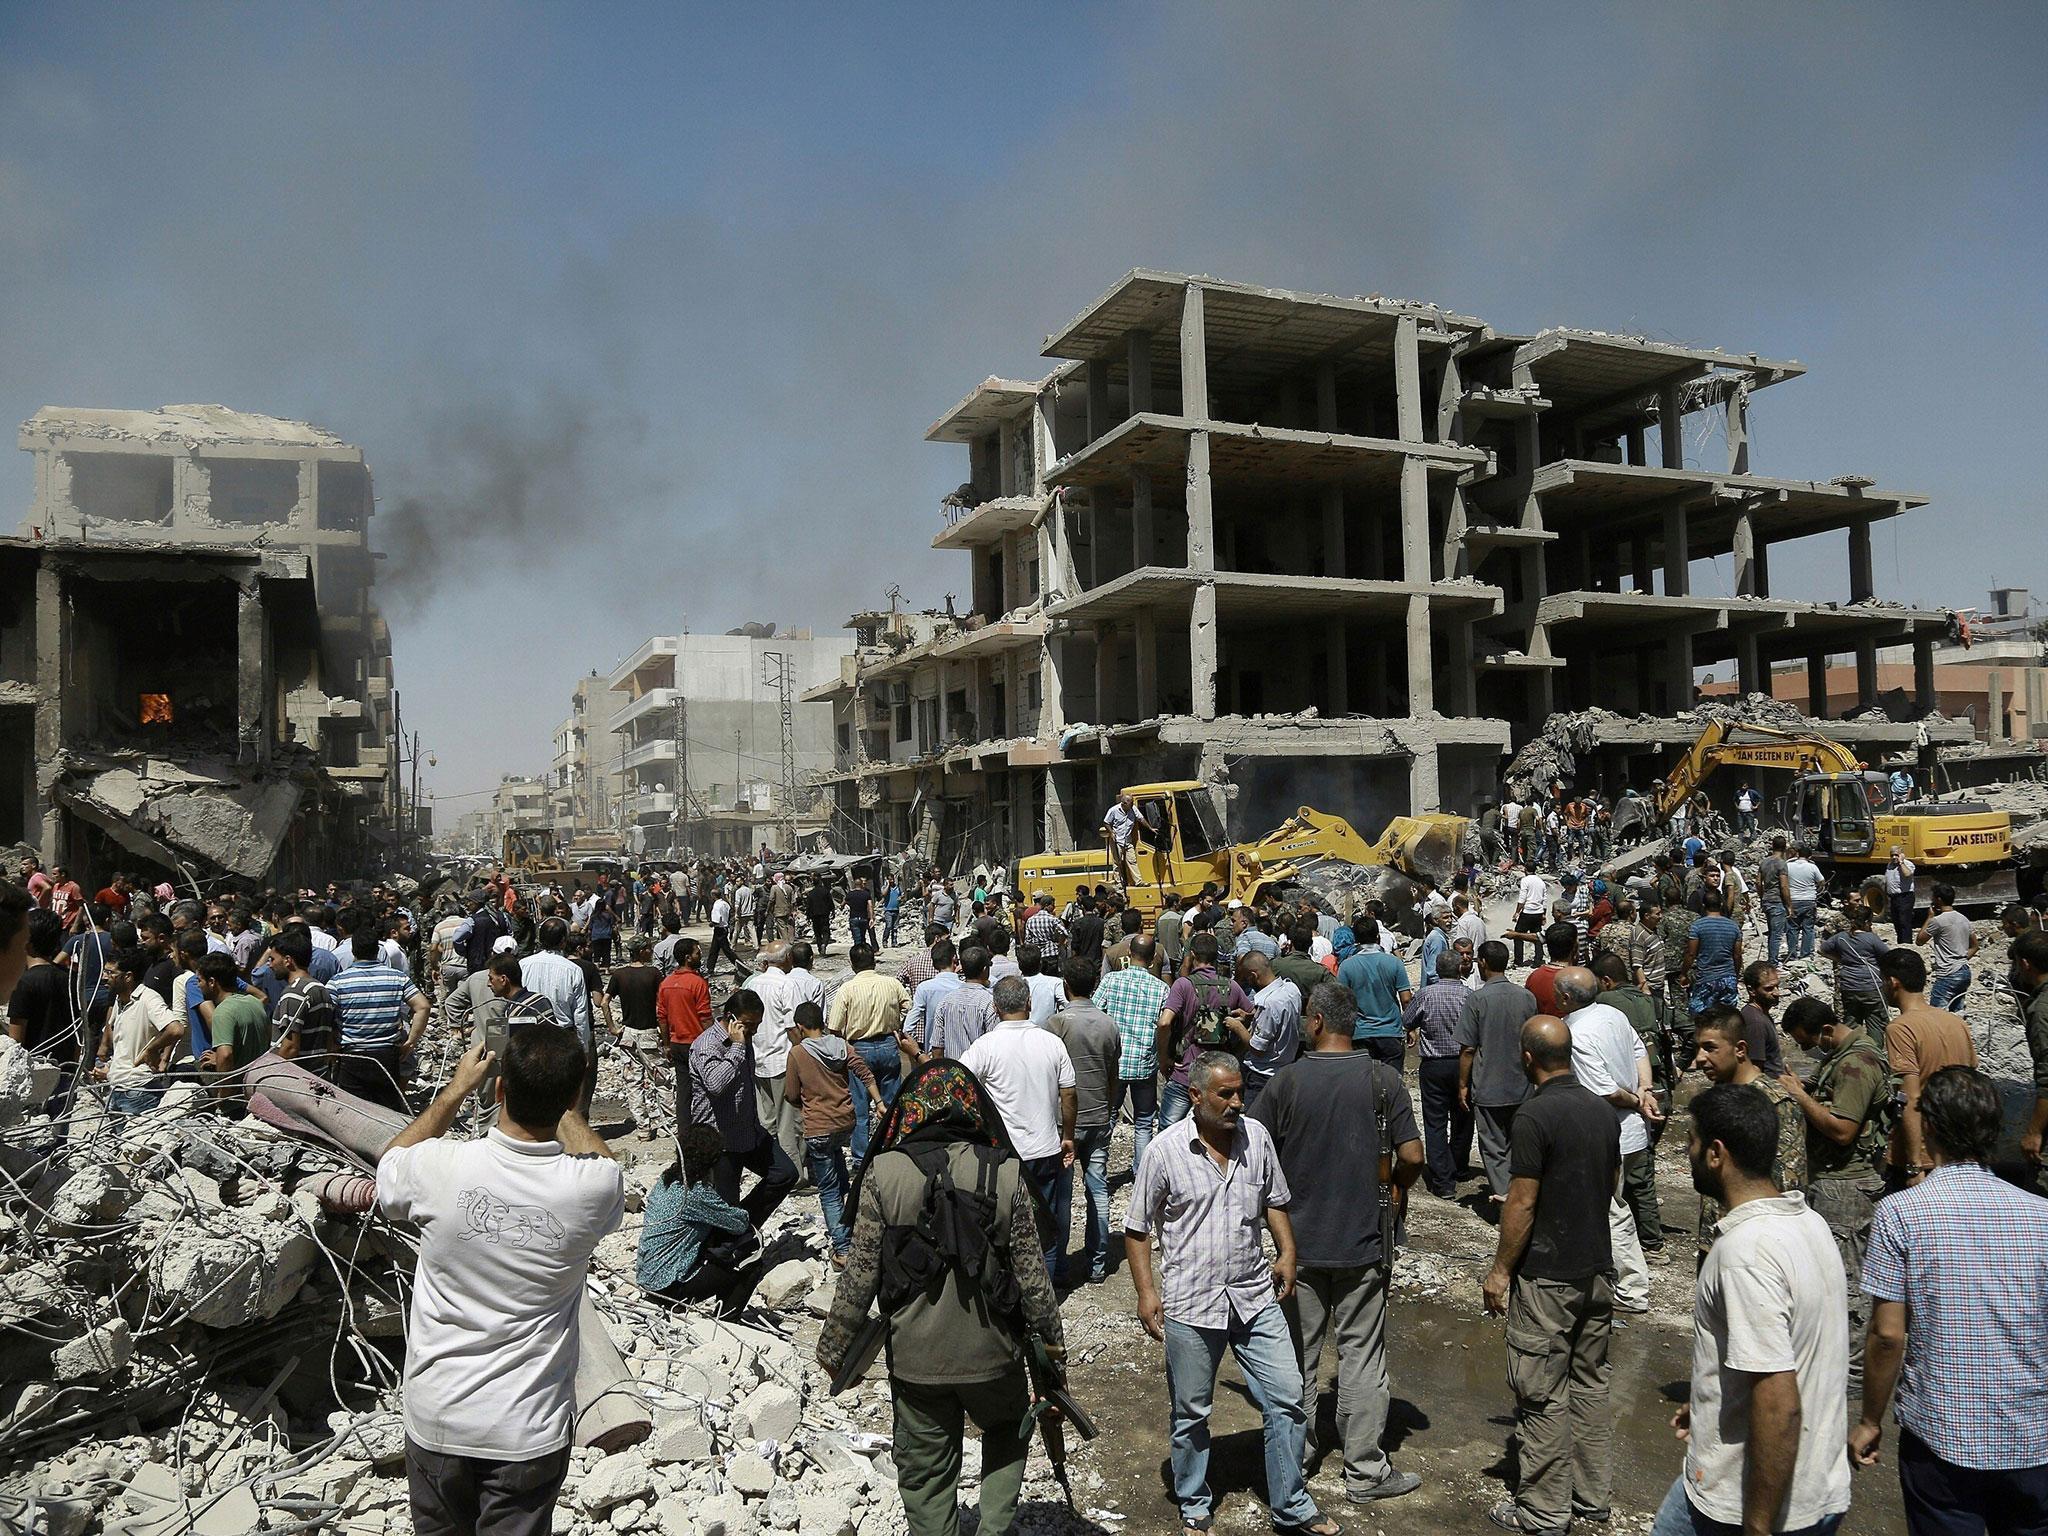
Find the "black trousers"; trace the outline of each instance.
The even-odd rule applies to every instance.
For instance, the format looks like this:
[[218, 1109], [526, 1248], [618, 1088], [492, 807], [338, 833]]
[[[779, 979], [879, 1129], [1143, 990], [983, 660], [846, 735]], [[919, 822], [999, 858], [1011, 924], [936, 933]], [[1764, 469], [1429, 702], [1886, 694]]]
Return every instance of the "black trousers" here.
[[2000, 1471], [1968, 1469], [1946, 1461], [1902, 1425], [1898, 1432], [1898, 1465], [1908, 1530], [1911, 1536], [2042, 1536], [2048, 1532], [2048, 1468], [2036, 1467]]
[[[737, 1154], [729, 1150], [722, 1154], [713, 1168], [711, 1179], [714, 1189], [726, 1200], [737, 1205], [758, 1229], [794, 1187], [798, 1179], [797, 1170], [774, 1136], [764, 1131], [762, 1141], [749, 1151]], [[742, 1201], [739, 1194], [743, 1170], [759, 1175], [759, 1181]]]
[[369, 1050], [337, 1052], [332, 1061], [332, 1079], [336, 1087], [363, 1099], [409, 1114], [412, 1110], [398, 1081], [400, 1054], [398, 1045]]
[[742, 1310], [766, 1270], [766, 1259], [757, 1259], [735, 1269], [706, 1260], [686, 1279], [657, 1294], [670, 1298], [685, 1301], [718, 1300], [720, 1315], [730, 1316]]
[[550, 1536], [556, 1501], [570, 1463], [571, 1447], [525, 1461], [499, 1461], [445, 1455], [422, 1448], [407, 1437], [406, 1464], [413, 1529], [417, 1536]]
[[722, 953], [731, 963], [736, 975], [743, 975], [744, 971], [731, 943], [729, 926], [713, 926], [708, 958], [704, 968], [704, 973], [707, 979], [715, 974]]
[[1458, 1172], [1469, 1163], [1474, 1131], [1473, 1113], [1460, 1107], [1458, 1100], [1458, 1056], [1420, 1058], [1418, 1072], [1428, 1180], [1431, 1193], [1448, 1200], [1454, 1193]]

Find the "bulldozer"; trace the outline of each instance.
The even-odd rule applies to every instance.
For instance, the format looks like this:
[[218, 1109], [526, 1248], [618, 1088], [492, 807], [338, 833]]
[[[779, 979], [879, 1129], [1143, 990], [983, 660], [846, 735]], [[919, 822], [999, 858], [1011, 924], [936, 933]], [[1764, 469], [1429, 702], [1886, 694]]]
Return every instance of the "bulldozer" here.
[[[1253, 901], [1294, 884], [1313, 869], [1330, 863], [1395, 869], [1406, 875], [1445, 883], [1455, 871], [1468, 818], [1442, 813], [1395, 817], [1377, 840], [1368, 843], [1344, 818], [1305, 806], [1257, 842], [1233, 843], [1227, 837], [1204, 782], [1168, 781], [1127, 787], [1140, 817], [1125, 895], [1131, 906], [1145, 916], [1149, 928], [1169, 894], [1191, 901], [1207, 886], [1215, 885], [1223, 900]], [[1044, 891], [1061, 907], [1081, 891], [1117, 882], [1118, 871], [1106, 845], [1069, 853], [1022, 857], [1011, 868], [1011, 888], [1027, 903]]]
[[1707, 726], [1663, 782], [1654, 799], [1660, 824], [1697, 792], [1706, 779], [1725, 766], [1790, 771], [1793, 781], [1776, 803], [1776, 820], [1798, 841], [1815, 851], [1832, 884], [1845, 889], [1885, 872], [1894, 846], [1915, 865], [1922, 892], [1935, 880], [1954, 886], [1959, 905], [1981, 907], [2015, 900], [2019, 894], [2009, 815], [1982, 804], [1959, 800], [1894, 800], [1887, 775], [1867, 768], [1847, 747], [1823, 735], [1717, 721]]

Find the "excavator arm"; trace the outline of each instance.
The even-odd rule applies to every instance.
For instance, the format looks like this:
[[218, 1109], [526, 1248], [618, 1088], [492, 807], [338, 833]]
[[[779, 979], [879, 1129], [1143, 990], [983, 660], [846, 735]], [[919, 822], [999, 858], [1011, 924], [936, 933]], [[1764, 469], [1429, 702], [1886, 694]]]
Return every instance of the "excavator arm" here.
[[1728, 766], [1783, 770], [1799, 773], [1856, 773], [1861, 766], [1847, 749], [1826, 737], [1717, 721], [1709, 724], [1666, 778], [1656, 803], [1659, 820], [1665, 819], [1682, 806], [1717, 769]]

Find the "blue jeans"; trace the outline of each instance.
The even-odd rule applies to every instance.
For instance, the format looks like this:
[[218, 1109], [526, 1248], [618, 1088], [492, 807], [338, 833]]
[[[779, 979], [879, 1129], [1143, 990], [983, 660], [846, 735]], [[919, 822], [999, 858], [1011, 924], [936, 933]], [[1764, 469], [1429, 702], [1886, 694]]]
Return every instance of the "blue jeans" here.
[[844, 1254], [850, 1246], [850, 1231], [846, 1221], [844, 1205], [848, 1186], [848, 1172], [843, 1144], [837, 1136], [807, 1137], [804, 1144], [807, 1168], [819, 1195], [821, 1208], [834, 1254]]
[[1091, 1281], [1102, 1279], [1106, 1272], [1108, 1239], [1108, 1157], [1113, 1125], [1075, 1131], [1075, 1168], [1063, 1169], [1056, 1183], [1052, 1214], [1056, 1253], [1050, 1270], [1055, 1281], [1064, 1281], [1068, 1274], [1067, 1253], [1075, 1173], [1079, 1173], [1085, 1193], [1084, 1251]]
[[1152, 1076], [1139, 1080], [1126, 1079], [1120, 1080], [1113, 1113], [1120, 1113], [1126, 1097], [1130, 1099], [1134, 1127], [1132, 1161], [1132, 1175], [1135, 1179], [1136, 1170], [1153, 1135], [1158, 1115], [1158, 1077]]
[[1765, 901], [1760, 904], [1767, 923], [1768, 941], [1767, 959], [1771, 966], [1779, 965], [1782, 949], [1789, 949], [1791, 933], [1791, 924], [1786, 910], [1780, 903]]
[[[1648, 1536], [1741, 1536], [1741, 1524], [1723, 1522], [1709, 1518], [1693, 1507], [1685, 1491], [1686, 1478], [1682, 1475], [1672, 1484], [1655, 1516]], [[1783, 1532], [1780, 1536], [1833, 1536], [1843, 1523], [1844, 1514], [1835, 1514], [1798, 1530]]]
[[1302, 1479], [1302, 1460], [1306, 1429], [1301, 1371], [1280, 1305], [1272, 1301], [1248, 1321], [1232, 1316], [1226, 1328], [1200, 1328], [1166, 1319], [1165, 1354], [1171, 1407], [1170, 1456], [1174, 1497], [1184, 1520], [1204, 1520], [1213, 1513], [1213, 1496], [1206, 1479], [1210, 1447], [1210, 1416], [1217, 1370], [1227, 1344], [1264, 1418], [1264, 1460], [1271, 1517], [1276, 1524], [1304, 1525], [1316, 1522], [1320, 1514]]
[[[869, 1067], [881, 1096], [881, 1110], [884, 1114], [893, 1103], [900, 1082], [901, 1057], [895, 1035], [852, 1042], [852, 1048]], [[870, 1105], [870, 1095], [858, 1076], [849, 1074], [849, 1083], [855, 1119], [850, 1150], [856, 1162], [865, 1156], [869, 1137], [880, 1117]]]
[[1040, 1239], [1048, 1275], [1057, 1282], [1060, 1278], [1065, 1240], [1063, 1221], [1069, 1212], [1062, 1191], [1068, 1187], [1068, 1170], [1064, 1167], [1061, 1153], [1055, 1152], [1042, 1157], [1021, 1160], [1023, 1177], [1036, 1198]]
[[117, 1116], [127, 1116], [146, 1113], [156, 1108], [163, 1095], [163, 1087], [153, 1084], [147, 1087], [111, 1090], [108, 1097], [108, 1105], [110, 1113]]
[[872, 934], [868, 919], [853, 919], [849, 918], [850, 936], [849, 945], [867, 946], [872, 947]]
[[1947, 976], [1938, 976], [1933, 979], [1929, 997], [1929, 1005], [1934, 1008], [1962, 1013], [1962, 1000], [1973, 980], [1972, 968], [1965, 964]]
[[1809, 902], [1794, 902], [1789, 915], [1794, 942], [1790, 958], [1800, 959], [1813, 957], [1816, 938], [1816, 904]]
[[1168, 1080], [1161, 1094], [1157, 1128], [1162, 1132], [1191, 1113], [1192, 1104], [1189, 1090], [1186, 1084]]

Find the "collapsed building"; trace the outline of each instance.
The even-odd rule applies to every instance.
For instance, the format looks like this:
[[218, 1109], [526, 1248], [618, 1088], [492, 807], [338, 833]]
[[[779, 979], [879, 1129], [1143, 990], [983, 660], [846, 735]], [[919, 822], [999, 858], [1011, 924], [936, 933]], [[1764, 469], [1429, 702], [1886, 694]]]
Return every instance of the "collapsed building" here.
[[[1751, 396], [1804, 373], [1800, 364], [1592, 331], [1505, 332], [1430, 304], [1305, 294], [1137, 269], [1044, 342], [1055, 369], [1035, 382], [989, 378], [932, 425], [927, 440], [966, 446], [968, 477], [945, 501], [934, 547], [967, 552], [973, 572], [966, 613], [854, 615], [858, 653], [808, 698], [834, 705], [839, 755], [829, 782], [842, 818], [882, 847], [916, 843], [948, 865], [1087, 843], [1118, 785], [1178, 778], [1211, 781], [1232, 835], [1257, 834], [1309, 800], [1370, 830], [1396, 812], [1474, 809], [1497, 790], [1503, 756], [1536, 738], [1557, 711], [1585, 713], [1582, 785], [1646, 784], [1693, 734], [1699, 670], [1725, 663], [1745, 696], [1765, 690], [1772, 664], [1793, 659], [1820, 680], [1838, 655], [1854, 668], [1854, 707], [1831, 733], [1873, 754], [1969, 736], [1968, 725], [1934, 719], [1933, 653], [1952, 617], [1877, 596], [1871, 529], [1927, 501], [1850, 474], [1826, 481], [1759, 476], [1749, 466]], [[1832, 534], [1846, 543], [1849, 603], [1802, 602], [1771, 590], [1773, 546]], [[1875, 714], [1884, 647], [1912, 657], [1911, 720]], [[1733, 591], [1695, 591], [1695, 566], [1728, 556]], [[1688, 444], [1696, 426], [1716, 463]]]
[[282, 882], [389, 864], [397, 842], [396, 709], [390, 633], [373, 599], [372, 482], [361, 449], [311, 426], [204, 404], [145, 411], [44, 407], [20, 429], [19, 444], [35, 458], [35, 495], [22, 535], [0, 541], [0, 842], [25, 842], [53, 861], [88, 871], [141, 866], [192, 878]]

